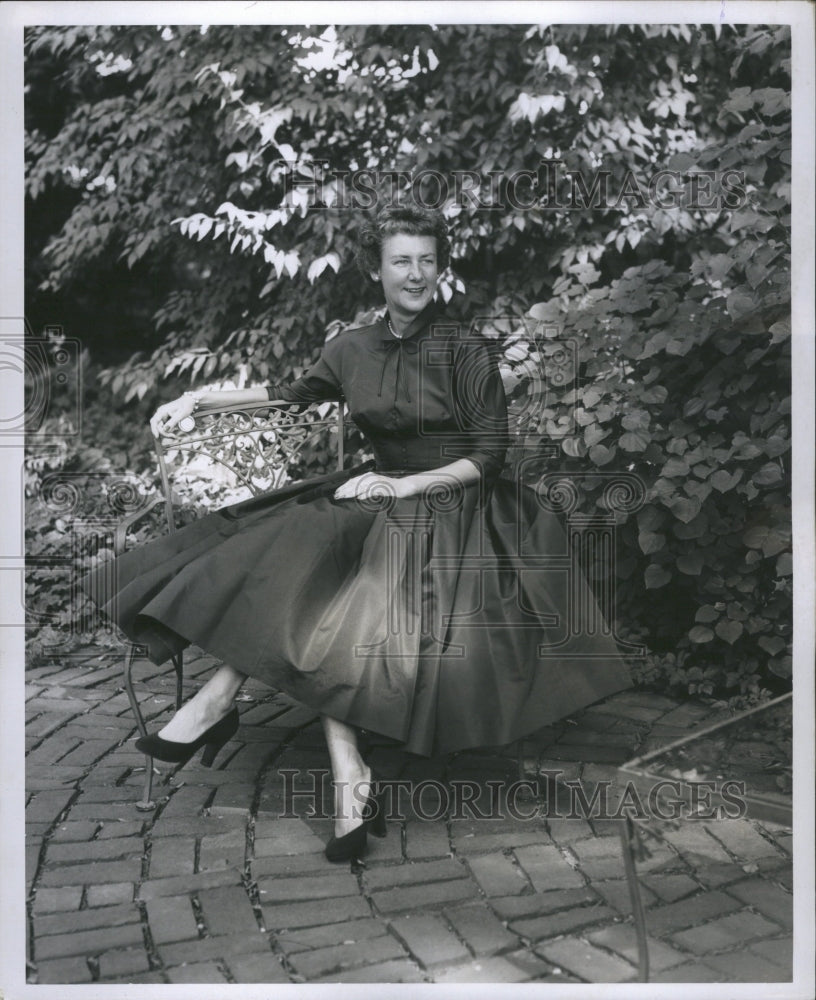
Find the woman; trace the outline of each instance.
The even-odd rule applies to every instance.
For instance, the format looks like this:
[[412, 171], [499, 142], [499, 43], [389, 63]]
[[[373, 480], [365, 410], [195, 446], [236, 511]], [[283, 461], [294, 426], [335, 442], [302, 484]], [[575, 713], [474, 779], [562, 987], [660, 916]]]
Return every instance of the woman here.
[[375, 454], [374, 469], [305, 483], [218, 511], [118, 559], [118, 591], [100, 601], [130, 636], [145, 644], [157, 664], [191, 641], [230, 664], [220, 668], [162, 730], [138, 741], [137, 747], [159, 759], [184, 763], [202, 746], [207, 765], [239, 726], [234, 700], [247, 674], [285, 691], [321, 713], [335, 785], [335, 833], [326, 850], [329, 860], [344, 860], [362, 853], [368, 830], [382, 834], [375, 783], [357, 748], [358, 727], [392, 737], [409, 751], [425, 755], [509, 742], [631, 683], [610, 638], [577, 635], [567, 625], [569, 603], [593, 601], [586, 584], [565, 572], [566, 542], [557, 516], [542, 509], [533, 490], [499, 477], [508, 441], [505, 399], [500, 374], [484, 343], [446, 323], [435, 300], [437, 278], [450, 260], [445, 221], [439, 212], [409, 206], [387, 208], [363, 228], [358, 259], [364, 274], [381, 286], [388, 314], [373, 325], [344, 332], [328, 343], [314, 368], [285, 387], [187, 394], [159, 408], [150, 423], [155, 434], [169, 430], [203, 403], [343, 400]]

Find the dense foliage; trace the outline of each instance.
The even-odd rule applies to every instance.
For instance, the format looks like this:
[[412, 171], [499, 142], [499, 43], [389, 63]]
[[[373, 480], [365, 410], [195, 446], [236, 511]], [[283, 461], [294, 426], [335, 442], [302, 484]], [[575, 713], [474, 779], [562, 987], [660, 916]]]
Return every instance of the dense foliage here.
[[[754, 698], [790, 676], [790, 41], [785, 27], [375, 25], [322, 27], [67, 27], [31, 29], [27, 38], [28, 315], [36, 328], [56, 319], [84, 343], [89, 376], [104, 364], [86, 414], [84, 435], [143, 475], [149, 468], [146, 438], [118, 432], [191, 382], [215, 387], [288, 378], [309, 366], [325, 337], [379, 304], [354, 267], [352, 244], [362, 207], [401, 188], [442, 204], [452, 224], [455, 259], [440, 288], [454, 316], [481, 317], [477, 328], [500, 349], [508, 388], [522, 414], [525, 451], [541, 456], [538, 470], [572, 475], [582, 511], [603, 505], [601, 472], [627, 471], [644, 482], [646, 503], [630, 516], [619, 515], [617, 578], [620, 630], [650, 649], [640, 678], [700, 693]], [[553, 378], [563, 347], [578, 361], [566, 383]], [[62, 468], [89, 467], [88, 454], [78, 447]], [[118, 428], [103, 416], [126, 403], [128, 416]], [[59, 533], [43, 514], [38, 542]]]

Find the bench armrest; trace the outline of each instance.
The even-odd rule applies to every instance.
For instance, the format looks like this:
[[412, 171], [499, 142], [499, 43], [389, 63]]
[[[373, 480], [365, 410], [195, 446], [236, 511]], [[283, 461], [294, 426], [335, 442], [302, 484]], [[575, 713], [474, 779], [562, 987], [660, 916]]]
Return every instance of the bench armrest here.
[[[342, 404], [329, 402], [335, 413], [314, 413], [313, 404], [280, 400], [234, 404], [201, 403], [194, 415], [180, 422], [182, 426], [153, 437], [158, 462], [162, 493], [165, 498], [168, 528], [171, 533], [175, 531], [168, 453], [175, 451], [193, 452], [229, 470], [238, 482], [254, 495], [281, 486], [287, 471], [317, 432], [330, 428], [336, 429], [337, 468], [342, 470], [344, 463], [344, 420]], [[272, 475], [262, 482], [261, 470], [272, 470]]]

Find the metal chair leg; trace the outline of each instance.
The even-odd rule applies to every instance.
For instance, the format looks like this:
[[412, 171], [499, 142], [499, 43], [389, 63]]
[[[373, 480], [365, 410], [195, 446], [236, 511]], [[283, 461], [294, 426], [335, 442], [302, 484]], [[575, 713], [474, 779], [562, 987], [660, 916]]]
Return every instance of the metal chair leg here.
[[[133, 665], [139, 648], [136, 644], [131, 644], [126, 654], [124, 669], [124, 683], [131, 709], [135, 717], [140, 736], [147, 736], [147, 728], [134, 690], [132, 676]], [[141, 802], [136, 804], [136, 808], [140, 811], [150, 811], [156, 806], [152, 798], [153, 766], [153, 760], [151, 756], [145, 755], [145, 780]]]
[[635, 925], [638, 950], [638, 982], [649, 982], [649, 960], [645, 916], [635, 864], [634, 849], [635, 843], [639, 844], [639, 835], [631, 817], [627, 815], [621, 822], [620, 831], [624, 863]]
[[132, 676], [133, 665], [139, 648], [136, 644], [130, 644], [127, 651], [124, 666], [124, 679], [125, 687], [131, 709], [135, 717], [140, 735], [147, 736], [147, 731], [143, 716], [134, 690]]
[[150, 755], [145, 755], [145, 779], [142, 798], [140, 802], [136, 803], [137, 810], [142, 811], [152, 811], [155, 807], [155, 802], [152, 798], [153, 766], [153, 759]]

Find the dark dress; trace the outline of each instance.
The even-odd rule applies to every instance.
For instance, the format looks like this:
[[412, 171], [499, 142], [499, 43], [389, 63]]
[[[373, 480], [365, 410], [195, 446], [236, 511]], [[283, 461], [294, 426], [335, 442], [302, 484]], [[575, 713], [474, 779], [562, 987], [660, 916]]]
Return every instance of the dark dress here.
[[245, 673], [287, 693], [321, 713], [399, 741], [408, 751], [425, 755], [504, 744], [632, 684], [613, 639], [601, 629], [576, 629], [576, 615], [596, 615], [597, 607], [586, 582], [572, 571], [561, 517], [543, 508], [534, 490], [499, 476], [508, 444], [505, 396], [498, 369], [483, 341], [462, 335], [431, 306], [416, 319], [403, 339], [393, 337], [384, 321], [337, 335], [306, 375], [286, 386], [270, 387], [270, 398], [308, 402], [341, 398], [374, 452], [376, 470], [395, 475], [438, 468], [466, 456], [483, 472], [477, 484], [456, 484], [405, 499], [334, 500], [333, 492], [349, 471], [308, 480], [217, 511], [117, 558], [114, 571], [97, 569], [82, 586], [131, 638], [144, 644], [157, 664], [192, 642]]

